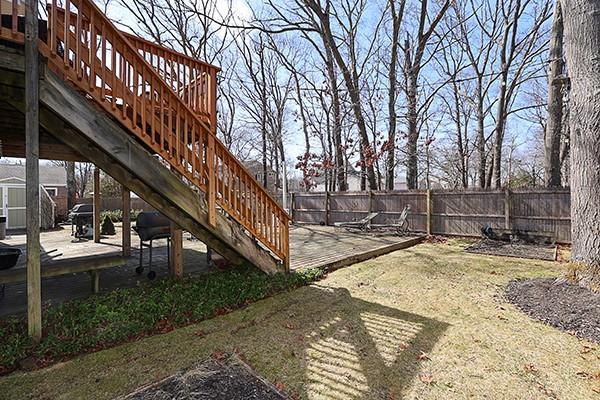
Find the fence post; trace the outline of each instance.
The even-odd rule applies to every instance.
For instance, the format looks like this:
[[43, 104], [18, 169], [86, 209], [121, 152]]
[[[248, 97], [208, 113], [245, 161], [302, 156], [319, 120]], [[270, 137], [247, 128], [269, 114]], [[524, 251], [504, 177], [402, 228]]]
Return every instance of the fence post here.
[[433, 210], [432, 203], [432, 192], [429, 188], [426, 192], [426, 196], [427, 216], [426, 227], [427, 231], [427, 235], [431, 235], [432, 233], [432, 208]]
[[291, 195], [290, 210], [290, 214], [292, 222], [292, 223], [295, 222], [295, 211], [294, 213], [295, 206], [295, 192], [292, 192]]
[[330, 222], [330, 192], [328, 191], [326, 192], [325, 201], [325, 223], [328, 227], [331, 223]]
[[511, 200], [510, 191], [507, 187], [507, 189], [505, 189], [505, 199], [504, 203], [505, 213], [505, 229], [510, 231], [511, 227], [511, 217], [510, 213], [511, 205]]

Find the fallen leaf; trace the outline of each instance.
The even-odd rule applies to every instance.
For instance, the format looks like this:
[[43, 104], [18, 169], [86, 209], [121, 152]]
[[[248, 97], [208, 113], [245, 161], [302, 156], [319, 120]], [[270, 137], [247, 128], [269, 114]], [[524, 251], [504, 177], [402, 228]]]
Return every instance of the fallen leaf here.
[[226, 354], [224, 352], [220, 351], [216, 350], [218, 351], [214, 351], [211, 355], [212, 358], [216, 360], [221, 361], [225, 359], [226, 358]]
[[537, 371], [537, 369], [534, 364], [530, 363], [524, 365], [524, 369], [528, 372], [532, 373], [536, 373]]
[[424, 352], [421, 351], [420, 355], [416, 358], [421, 361], [427, 360], [430, 360], [429, 356]]
[[201, 330], [199, 330], [193, 334], [196, 336], [199, 337], [204, 337], [206, 335], [205, 331]]
[[582, 370], [576, 372], [576, 375], [585, 379], [591, 379], [592, 376], [587, 372]]
[[293, 330], [297, 329], [297, 327], [293, 324], [288, 322], [288, 323], [283, 324], [285, 325], [283, 326], [288, 329]]
[[282, 382], [278, 381], [274, 385], [276, 389], [281, 392], [284, 391], [285, 387], [285, 386]]
[[590, 351], [596, 350], [592, 347], [587, 345], [584, 345], [581, 351], [581, 354], [586, 354], [592, 352]]
[[426, 374], [421, 374], [419, 375], [419, 379], [424, 383], [429, 385], [434, 383], [434, 380], [432, 375], [428, 373], [424, 373]]

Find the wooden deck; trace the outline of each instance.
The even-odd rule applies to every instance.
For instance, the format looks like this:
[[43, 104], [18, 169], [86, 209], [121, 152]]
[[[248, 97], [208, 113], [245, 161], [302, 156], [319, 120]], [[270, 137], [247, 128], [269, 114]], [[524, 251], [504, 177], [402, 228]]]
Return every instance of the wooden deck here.
[[[383, 236], [360, 235], [329, 227], [304, 225], [291, 227], [290, 234], [291, 270], [312, 267], [333, 269], [413, 245], [418, 241], [420, 237], [391, 235]], [[95, 243], [91, 240], [73, 241], [69, 226], [54, 231], [41, 233], [42, 261], [63, 259], [82, 256], [120, 254], [121, 248], [121, 228], [117, 223], [115, 236], [103, 237], [102, 243]], [[56, 303], [70, 299], [91, 296], [90, 276], [84, 273], [42, 279], [43, 303]], [[137, 235], [132, 234], [132, 255], [126, 266], [103, 270], [100, 274], [100, 291], [105, 292], [124, 287], [133, 287], [147, 281], [146, 274], [137, 275], [134, 270], [139, 264], [139, 241]], [[211, 271], [214, 267], [208, 265], [206, 258], [206, 246], [185, 232], [183, 246], [184, 274], [189, 276]], [[6, 284], [5, 298], [0, 301], [0, 316], [26, 311], [26, 283]], [[153, 268], [159, 278], [168, 275], [166, 240], [160, 240], [155, 243], [153, 254]], [[17, 246], [24, 251], [26, 238], [24, 233], [10, 235], [6, 240], [0, 242], [0, 246]], [[22, 255], [16, 268], [25, 268], [25, 257]], [[144, 266], [148, 263], [148, 249], [144, 249]]]

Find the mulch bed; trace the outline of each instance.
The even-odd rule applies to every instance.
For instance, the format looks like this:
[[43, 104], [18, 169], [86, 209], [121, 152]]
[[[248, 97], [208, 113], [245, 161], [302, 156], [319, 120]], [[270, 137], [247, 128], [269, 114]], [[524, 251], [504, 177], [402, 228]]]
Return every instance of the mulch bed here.
[[472, 253], [481, 254], [500, 256], [535, 259], [550, 261], [554, 261], [556, 256], [556, 246], [543, 245], [520, 242], [508, 242], [488, 239], [484, 239], [466, 248], [465, 251]]
[[244, 363], [238, 357], [232, 357], [227, 360], [208, 359], [196, 368], [176, 374], [153, 384], [143, 387], [124, 397], [120, 400], [189, 400], [193, 399], [222, 400], [281, 400], [287, 398], [270, 384], [258, 376]]
[[579, 337], [595, 342], [600, 343], [600, 294], [570, 283], [558, 281], [554, 279], [539, 279], [511, 281], [507, 288], [506, 295], [509, 301], [514, 304], [524, 312], [532, 317], [564, 331], [574, 334]]

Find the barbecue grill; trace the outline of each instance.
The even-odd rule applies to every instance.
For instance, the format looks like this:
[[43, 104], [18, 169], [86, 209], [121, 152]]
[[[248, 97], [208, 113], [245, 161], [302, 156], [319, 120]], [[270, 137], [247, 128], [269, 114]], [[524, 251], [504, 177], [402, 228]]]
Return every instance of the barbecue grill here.
[[71, 221], [72, 235], [76, 238], [88, 238], [93, 236], [92, 224], [93, 222], [93, 204], [79, 204], [74, 206], [72, 210], [69, 214], [69, 218]]
[[150, 250], [149, 255], [149, 263], [148, 267], [149, 271], [147, 275], [148, 279], [152, 280], [156, 277], [156, 273], [152, 269], [152, 257], [153, 241], [159, 239], [167, 238], [167, 252], [168, 262], [170, 265], [170, 257], [171, 245], [170, 241], [171, 235], [170, 220], [159, 212], [142, 212], [138, 214], [135, 227], [133, 228], [140, 238], [140, 254], [139, 265], [135, 270], [137, 274], [141, 274], [144, 270], [143, 261], [143, 248], [147, 246]]

